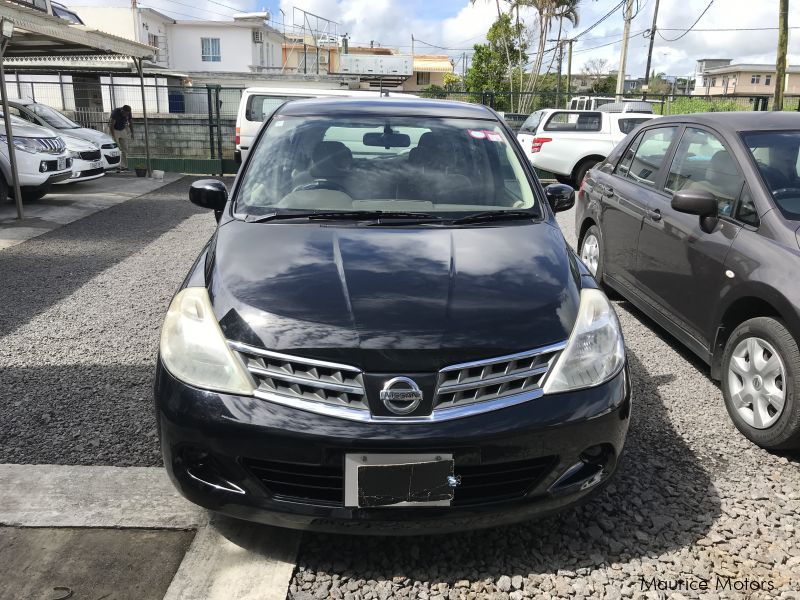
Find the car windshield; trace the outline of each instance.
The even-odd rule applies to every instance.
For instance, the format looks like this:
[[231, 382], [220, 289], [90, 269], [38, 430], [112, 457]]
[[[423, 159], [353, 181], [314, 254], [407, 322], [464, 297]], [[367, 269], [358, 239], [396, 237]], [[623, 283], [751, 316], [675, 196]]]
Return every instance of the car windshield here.
[[45, 121], [48, 125], [57, 129], [71, 129], [80, 128], [81, 126], [68, 118], [56, 110], [46, 105], [38, 104], [32, 104], [29, 107], [34, 113]]
[[771, 131], [748, 133], [742, 134], [743, 139], [755, 160], [764, 181], [771, 193], [777, 206], [786, 218], [793, 220], [800, 220], [800, 131]]
[[272, 120], [254, 149], [239, 187], [236, 209], [239, 214], [258, 215], [283, 210], [322, 211], [400, 211], [418, 213], [472, 213], [480, 211], [536, 209], [534, 192], [504, 130], [496, 121], [447, 118], [379, 116], [285, 117], [279, 115]]

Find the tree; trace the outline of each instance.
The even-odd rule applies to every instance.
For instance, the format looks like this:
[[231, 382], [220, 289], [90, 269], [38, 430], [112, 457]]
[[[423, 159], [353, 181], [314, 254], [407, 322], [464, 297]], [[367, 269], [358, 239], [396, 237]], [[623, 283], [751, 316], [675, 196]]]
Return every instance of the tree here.
[[467, 91], [476, 92], [490, 91], [497, 92], [509, 92], [513, 90], [511, 81], [508, 77], [508, 57], [513, 63], [526, 60], [526, 46], [519, 47], [515, 42], [517, 25], [512, 25], [510, 14], [502, 14], [490, 28], [487, 34], [487, 44], [476, 44], [470, 67], [467, 71], [464, 82]]
[[[538, 15], [538, 41], [536, 57], [527, 84], [524, 89], [527, 93], [536, 91], [545, 54], [545, 46], [549, 35], [555, 24], [558, 23], [557, 44], [560, 42], [565, 20], [575, 26], [579, 23], [578, 7], [580, 0], [515, 0], [521, 5], [533, 7]], [[530, 104], [530, 97], [521, 102], [520, 112], [524, 112]], [[557, 53], [553, 52], [553, 54], [549, 68], [551, 67]]]
[[598, 94], [615, 93], [617, 77], [608, 73], [608, 60], [598, 58], [587, 61], [582, 68], [582, 72], [590, 82], [590, 91], [594, 94]]
[[[505, 34], [500, 39], [503, 48], [505, 52], [506, 63], [509, 81], [509, 90], [513, 92], [513, 83], [512, 60], [510, 47], [511, 39], [508, 35], [508, 32], [502, 32]], [[503, 13], [500, 4], [500, 0], [495, 0], [498, 19], [497, 23], [502, 19]], [[476, 0], [470, 0], [470, 4], [473, 5], [478, 1]]]
[[449, 92], [461, 91], [463, 86], [462, 81], [460, 77], [454, 73], [445, 73], [443, 79], [444, 89]]

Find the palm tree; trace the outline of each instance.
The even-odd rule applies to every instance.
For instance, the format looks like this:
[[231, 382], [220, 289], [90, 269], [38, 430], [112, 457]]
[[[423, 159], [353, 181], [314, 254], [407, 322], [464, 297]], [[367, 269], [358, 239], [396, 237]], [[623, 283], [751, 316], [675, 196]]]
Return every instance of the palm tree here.
[[[565, 20], [570, 22], [574, 28], [579, 22], [578, 7], [580, 0], [516, 0], [524, 5], [533, 7], [537, 11], [538, 21], [538, 32], [539, 36], [536, 58], [527, 83], [523, 90], [530, 93], [535, 91], [544, 58], [545, 46], [548, 36], [556, 20], [558, 24], [557, 44], [560, 42]], [[530, 105], [532, 99], [528, 96], [521, 99], [520, 112], [525, 112]]]

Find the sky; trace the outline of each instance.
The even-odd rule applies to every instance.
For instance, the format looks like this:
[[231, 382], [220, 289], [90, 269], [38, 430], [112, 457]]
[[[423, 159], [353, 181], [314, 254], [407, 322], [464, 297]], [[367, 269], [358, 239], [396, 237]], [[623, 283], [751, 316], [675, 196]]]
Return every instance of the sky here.
[[[274, 27], [303, 22], [297, 7], [337, 22], [338, 34], [349, 34], [351, 45], [368, 45], [372, 42], [410, 53], [413, 34], [416, 53], [447, 54], [454, 58], [457, 72], [462, 70], [462, 53], [470, 55], [474, 44], [484, 42], [486, 32], [497, 16], [495, 0], [411, 0], [139, 0], [140, 6], [152, 6], [180, 20], [193, 16], [209, 19], [222, 19], [238, 8], [245, 10], [269, 10]], [[660, 0], [657, 34], [653, 54], [653, 70], [671, 75], [687, 75], [693, 73], [698, 58], [731, 58], [736, 63], [774, 63], [777, 44], [776, 29], [757, 31], [707, 31], [731, 28], [777, 28], [778, 0], [711, 0], [710, 7], [708, 0]], [[578, 40], [573, 47], [573, 73], [580, 72], [588, 59], [607, 59], [609, 68], [618, 68], [623, 25], [623, 12], [621, 8]], [[626, 72], [633, 77], [644, 76], [648, 42], [641, 34], [651, 26], [655, 0], [635, 0]], [[579, 34], [618, 5], [620, 0], [581, 0], [579, 7], [579, 23], [568, 36]], [[789, 64], [800, 65], [800, 2], [796, 1], [790, 5], [789, 26], [799, 27], [789, 32]], [[523, 11], [521, 15], [526, 25], [536, 26], [533, 12]], [[109, 4], [109, 0], [75, 0], [75, 4]], [[693, 30], [676, 40], [703, 12], [708, 7]], [[508, 9], [508, 1], [500, 0], [501, 8]], [[125, 0], [111, 0], [115, 5]]]

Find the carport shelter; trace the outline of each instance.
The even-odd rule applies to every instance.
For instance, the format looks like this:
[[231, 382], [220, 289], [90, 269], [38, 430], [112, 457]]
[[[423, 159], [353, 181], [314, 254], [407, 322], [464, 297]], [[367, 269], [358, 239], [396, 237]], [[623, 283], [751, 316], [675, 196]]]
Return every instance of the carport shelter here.
[[139, 74], [142, 98], [147, 168], [150, 174], [149, 136], [142, 65], [143, 60], [151, 58], [157, 52], [156, 48], [95, 30], [82, 25], [74, 24], [36, 9], [5, 0], [0, 0], [0, 87], [12, 177], [18, 218], [23, 219], [23, 207], [19, 185], [16, 158], [7, 99], [4, 64], [6, 57], [21, 58], [31, 58], [40, 57], [59, 58], [80, 55], [116, 55], [132, 58]]

